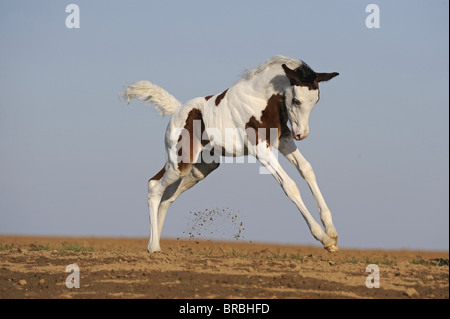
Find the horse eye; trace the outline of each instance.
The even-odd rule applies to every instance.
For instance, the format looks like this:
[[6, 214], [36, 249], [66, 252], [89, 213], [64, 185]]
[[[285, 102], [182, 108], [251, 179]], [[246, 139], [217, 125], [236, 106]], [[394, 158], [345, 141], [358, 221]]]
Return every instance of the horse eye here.
[[296, 105], [300, 105], [300, 101], [295, 98], [293, 98], [292, 101], [293, 104]]

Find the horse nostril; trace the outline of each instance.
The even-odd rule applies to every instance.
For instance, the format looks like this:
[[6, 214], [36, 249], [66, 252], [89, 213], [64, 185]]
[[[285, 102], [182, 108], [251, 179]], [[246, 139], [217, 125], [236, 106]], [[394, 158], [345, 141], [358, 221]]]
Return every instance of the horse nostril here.
[[295, 137], [296, 140], [301, 140], [301, 134], [297, 134]]

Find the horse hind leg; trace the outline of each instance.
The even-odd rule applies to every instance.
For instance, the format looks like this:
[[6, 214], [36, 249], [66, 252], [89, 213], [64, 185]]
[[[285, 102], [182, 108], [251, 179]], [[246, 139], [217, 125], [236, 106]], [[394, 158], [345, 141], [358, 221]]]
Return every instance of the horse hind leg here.
[[[166, 149], [168, 161], [163, 172], [163, 169], [154, 178], [149, 181], [149, 189], [148, 202], [150, 214], [150, 237], [148, 247], [148, 252], [160, 251], [160, 234], [168, 206], [172, 202], [171, 198], [176, 197], [184, 191], [195, 185], [197, 181], [186, 179], [190, 183], [180, 181], [178, 186], [174, 185], [168, 192], [160, 212], [161, 202], [165, 192], [172, 185], [192, 173], [193, 167], [202, 151], [203, 147], [201, 141], [201, 131], [203, 127], [201, 113], [198, 109], [192, 109], [188, 114], [184, 121], [185, 125], [184, 128], [176, 139], [172, 138], [174, 126], [179, 119], [173, 119], [165, 135], [172, 137], [166, 141]], [[168, 195], [173, 192], [172, 196]]]
[[213, 171], [219, 167], [219, 163], [214, 162], [212, 163], [208, 163], [200, 162], [202, 163], [197, 163], [192, 166], [188, 174], [184, 176], [167, 188], [162, 197], [158, 212], [158, 225], [159, 235], [161, 236], [163, 226], [164, 222], [168, 209], [173, 202], [183, 193], [196, 185], [200, 181], [204, 179]]
[[149, 253], [161, 250], [160, 245], [159, 223], [158, 220], [158, 212], [162, 197], [167, 188], [176, 182], [181, 178], [180, 173], [176, 169], [169, 167], [167, 170], [164, 168], [149, 181], [148, 204], [149, 209], [150, 225], [150, 235], [148, 244], [147, 249]]

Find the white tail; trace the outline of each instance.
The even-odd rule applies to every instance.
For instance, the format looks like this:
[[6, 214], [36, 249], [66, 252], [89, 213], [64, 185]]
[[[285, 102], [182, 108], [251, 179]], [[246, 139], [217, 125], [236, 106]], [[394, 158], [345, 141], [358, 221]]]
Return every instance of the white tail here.
[[156, 108], [163, 117], [168, 114], [172, 114], [182, 105], [177, 99], [162, 88], [148, 81], [140, 81], [126, 87], [125, 91], [121, 93], [123, 97], [129, 103], [130, 99], [136, 98], [142, 100], [146, 101], [146, 103], [154, 103]]

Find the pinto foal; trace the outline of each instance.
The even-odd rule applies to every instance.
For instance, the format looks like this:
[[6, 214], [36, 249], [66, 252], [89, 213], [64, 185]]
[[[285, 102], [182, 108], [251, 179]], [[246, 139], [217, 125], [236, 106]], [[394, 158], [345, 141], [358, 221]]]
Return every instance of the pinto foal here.
[[[236, 84], [219, 94], [195, 98], [182, 105], [179, 101], [162, 88], [147, 81], [141, 81], [126, 87], [123, 96], [128, 100], [135, 98], [153, 103], [162, 115], [173, 114], [165, 134], [166, 160], [165, 166], [148, 183], [148, 202], [150, 217], [150, 235], [147, 248], [148, 252], [160, 251], [160, 237], [165, 217], [170, 204], [182, 193], [192, 187], [218, 167], [220, 156], [234, 156], [253, 155], [266, 167], [300, 211], [315, 238], [323, 244], [324, 248], [331, 252], [337, 251], [337, 233], [332, 221], [331, 214], [319, 189], [311, 166], [298, 150], [293, 139], [300, 141], [309, 135], [309, 115], [319, 99], [319, 82], [328, 81], [339, 73], [316, 73], [303, 61], [282, 56], [274, 56], [254, 70], [246, 72]], [[316, 201], [325, 230], [316, 222], [305, 206], [295, 183], [282, 168], [273, 152], [273, 148], [277, 148], [299, 171], [308, 184]], [[227, 134], [232, 129], [235, 134]]]

